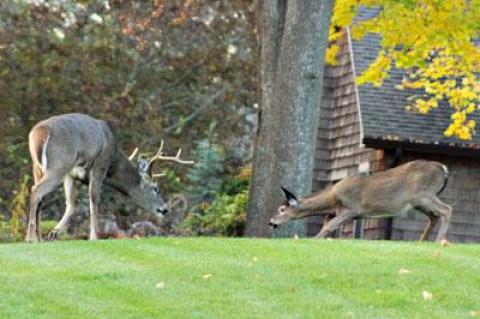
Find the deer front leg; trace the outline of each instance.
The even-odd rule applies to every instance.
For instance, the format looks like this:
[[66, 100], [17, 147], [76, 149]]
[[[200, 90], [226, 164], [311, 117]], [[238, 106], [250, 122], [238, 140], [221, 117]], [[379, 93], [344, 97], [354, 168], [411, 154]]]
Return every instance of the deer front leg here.
[[97, 169], [96, 170], [92, 169], [90, 173], [89, 189], [90, 209], [90, 233], [89, 240], [97, 240], [98, 238], [97, 232], [98, 220], [98, 210], [99, 212], [98, 206], [100, 202], [100, 196], [102, 183], [104, 178], [105, 174], [104, 172]]
[[321, 231], [314, 237], [317, 238], [324, 238], [330, 234], [342, 224], [353, 217], [351, 215], [347, 213], [348, 214], [343, 213], [345, 214], [338, 215], [329, 221], [328, 223], [323, 226]]
[[321, 232], [329, 221], [333, 218], [332, 215], [328, 214], [326, 215], [325, 215], [322, 225], [322, 227], [320, 231]]
[[53, 241], [58, 239], [58, 235], [66, 228], [68, 221], [74, 212], [75, 204], [75, 197], [74, 180], [71, 176], [67, 175], [64, 180], [64, 190], [65, 194], [66, 206], [65, 212], [59, 223], [49, 232], [48, 237], [48, 241]]

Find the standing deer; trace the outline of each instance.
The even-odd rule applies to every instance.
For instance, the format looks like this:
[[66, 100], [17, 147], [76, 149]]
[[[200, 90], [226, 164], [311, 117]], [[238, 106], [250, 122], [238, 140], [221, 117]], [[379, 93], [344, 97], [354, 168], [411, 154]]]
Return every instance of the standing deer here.
[[315, 238], [324, 238], [348, 220], [364, 217], [386, 217], [399, 215], [414, 208], [427, 216], [429, 221], [419, 240], [426, 240], [440, 218], [440, 226], [436, 240], [440, 242], [445, 239], [452, 213], [452, 208], [440, 200], [437, 196], [445, 188], [448, 178], [448, 170], [446, 166], [437, 162], [418, 160], [369, 176], [355, 176], [347, 177], [327, 188], [304, 198], [298, 199], [293, 193], [282, 187], [286, 200], [278, 209], [276, 215], [271, 218], [270, 225], [274, 227], [294, 219], [298, 219], [318, 215], [325, 215], [326, 220], [329, 213], [321, 210], [335, 210], [335, 217], [326, 223]]
[[88, 189], [90, 208], [90, 240], [97, 240], [97, 220], [101, 189], [103, 182], [129, 198], [139, 206], [158, 215], [164, 215], [169, 211], [153, 179], [162, 174], [152, 174], [152, 163], [160, 160], [177, 162], [183, 164], [193, 164], [193, 161], [184, 161], [180, 159], [181, 148], [175, 157], [162, 156], [163, 141], [156, 155], [149, 160], [136, 158], [138, 147], [128, 158], [121, 150], [108, 124], [84, 114], [75, 113], [55, 116], [40, 122], [33, 127], [29, 135], [29, 147], [33, 163], [34, 185], [31, 190], [30, 209], [28, 229], [26, 242], [36, 242], [41, 240], [40, 222], [41, 218], [40, 206], [42, 201], [47, 194], [51, 192], [63, 181], [66, 201], [66, 210], [58, 225], [48, 235], [48, 240], [56, 240], [60, 232], [65, 229], [68, 221], [74, 211], [74, 179], [88, 184]]

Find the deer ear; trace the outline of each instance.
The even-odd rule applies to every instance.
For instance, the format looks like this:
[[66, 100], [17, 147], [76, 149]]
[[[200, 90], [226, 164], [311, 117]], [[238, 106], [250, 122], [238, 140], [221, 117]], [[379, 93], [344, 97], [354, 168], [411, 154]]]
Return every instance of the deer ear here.
[[293, 207], [296, 207], [298, 204], [298, 200], [296, 196], [291, 192], [282, 186], [281, 187], [281, 188], [287, 200], [289, 205]]

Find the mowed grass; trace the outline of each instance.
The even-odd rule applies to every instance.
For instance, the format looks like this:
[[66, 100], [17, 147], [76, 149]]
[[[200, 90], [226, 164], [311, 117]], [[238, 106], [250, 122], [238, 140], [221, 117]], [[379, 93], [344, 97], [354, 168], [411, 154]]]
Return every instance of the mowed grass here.
[[465, 318], [480, 317], [480, 245], [456, 245], [445, 247], [432, 243], [417, 243], [373, 241], [265, 239], [181, 238], [157, 238], [148, 240], [70, 241], [32, 245], [20, 244], [0, 245], [0, 318], [210, 318]]

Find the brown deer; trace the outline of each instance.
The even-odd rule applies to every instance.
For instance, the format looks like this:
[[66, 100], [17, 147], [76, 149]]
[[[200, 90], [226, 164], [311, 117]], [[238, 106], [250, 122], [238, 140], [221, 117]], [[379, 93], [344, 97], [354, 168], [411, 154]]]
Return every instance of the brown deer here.
[[33, 163], [34, 185], [31, 190], [30, 209], [28, 229], [26, 238], [26, 242], [36, 242], [41, 240], [40, 222], [41, 218], [40, 206], [44, 197], [63, 182], [66, 200], [66, 210], [58, 225], [48, 235], [48, 240], [57, 240], [59, 232], [65, 229], [68, 221], [74, 211], [75, 200], [74, 181], [78, 180], [88, 184], [88, 190], [90, 206], [90, 240], [97, 240], [97, 219], [101, 188], [104, 183], [126, 196], [139, 206], [158, 215], [165, 215], [169, 210], [153, 180], [162, 174], [152, 174], [152, 163], [160, 160], [177, 162], [183, 164], [193, 164], [193, 161], [184, 161], [180, 159], [181, 148], [175, 157], [162, 156], [163, 141], [156, 155], [149, 160], [143, 159], [137, 159], [138, 147], [128, 158], [121, 150], [115, 139], [112, 131], [107, 123], [84, 114], [73, 113], [52, 117], [40, 122], [33, 127], [29, 135], [29, 147]]
[[386, 217], [399, 215], [414, 208], [427, 216], [429, 221], [419, 240], [426, 240], [440, 218], [440, 225], [436, 241], [445, 240], [452, 213], [452, 208], [440, 200], [437, 195], [445, 188], [448, 177], [448, 170], [446, 166], [437, 162], [416, 160], [391, 169], [368, 176], [355, 176], [347, 177], [327, 188], [304, 198], [298, 199], [293, 193], [282, 187], [286, 200], [278, 209], [276, 215], [271, 218], [270, 225], [274, 227], [294, 219], [298, 219], [316, 215], [325, 215], [326, 220], [330, 212], [324, 210], [335, 210], [335, 216], [330, 221], [326, 222], [315, 238], [324, 238], [348, 220], [365, 217]]

